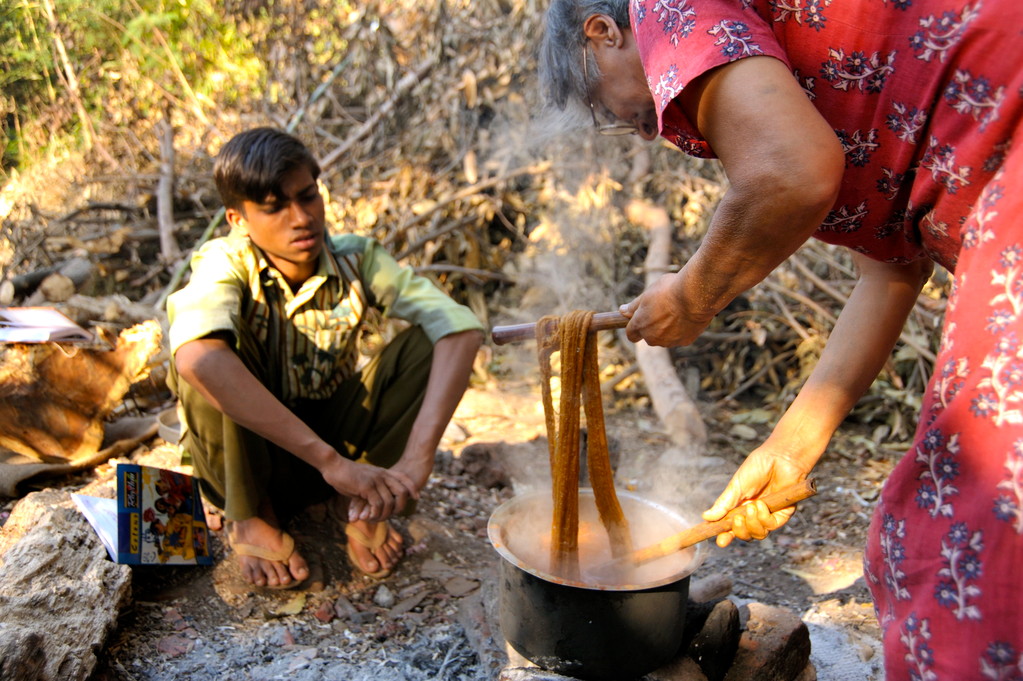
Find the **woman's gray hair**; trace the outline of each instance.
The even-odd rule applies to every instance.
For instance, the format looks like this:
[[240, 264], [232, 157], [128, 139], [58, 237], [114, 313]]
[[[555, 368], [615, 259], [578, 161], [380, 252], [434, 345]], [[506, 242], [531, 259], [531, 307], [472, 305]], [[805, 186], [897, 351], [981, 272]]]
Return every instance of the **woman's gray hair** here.
[[[584, 81], [582, 58], [586, 40], [583, 27], [587, 18], [596, 14], [607, 14], [623, 29], [629, 29], [629, 0], [551, 0], [545, 19], [545, 27], [538, 51], [538, 69], [542, 96], [547, 105], [563, 110], [571, 97], [581, 101], [587, 96], [587, 85]], [[589, 77], [595, 81], [599, 74], [596, 65], [590, 62]]]

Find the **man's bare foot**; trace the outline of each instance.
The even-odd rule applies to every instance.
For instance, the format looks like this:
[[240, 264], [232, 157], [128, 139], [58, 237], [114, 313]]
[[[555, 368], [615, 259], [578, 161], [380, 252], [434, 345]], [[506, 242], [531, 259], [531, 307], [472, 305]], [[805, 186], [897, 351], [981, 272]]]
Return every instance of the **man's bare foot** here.
[[348, 523], [345, 530], [348, 538], [348, 554], [355, 564], [354, 567], [371, 576], [382, 577], [390, 573], [403, 555], [403, 538], [388, 522], [353, 521]]
[[295, 585], [302, 582], [309, 577], [310, 571], [307, 562], [294, 547], [294, 542], [290, 536], [263, 518], [256, 517], [230, 523], [229, 540], [234, 549], [244, 580], [258, 587], [283, 588]]

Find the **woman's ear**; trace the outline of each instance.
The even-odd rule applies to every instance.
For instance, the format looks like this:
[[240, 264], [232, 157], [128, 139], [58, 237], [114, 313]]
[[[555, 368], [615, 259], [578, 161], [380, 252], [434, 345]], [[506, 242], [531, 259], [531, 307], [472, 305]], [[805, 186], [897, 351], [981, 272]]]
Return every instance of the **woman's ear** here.
[[621, 29], [610, 16], [603, 14], [595, 14], [590, 16], [583, 22], [583, 32], [587, 39], [593, 42], [595, 47], [616, 47], [621, 45], [623, 41], [623, 35]]

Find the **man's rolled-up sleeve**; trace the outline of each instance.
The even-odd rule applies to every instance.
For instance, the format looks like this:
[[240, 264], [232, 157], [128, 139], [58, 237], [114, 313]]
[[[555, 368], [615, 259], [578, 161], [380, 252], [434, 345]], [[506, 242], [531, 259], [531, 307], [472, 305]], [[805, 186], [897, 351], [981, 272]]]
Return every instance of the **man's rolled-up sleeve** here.
[[363, 273], [377, 303], [387, 316], [397, 318], [422, 327], [428, 338], [434, 343], [445, 336], [469, 330], [482, 330], [483, 326], [477, 317], [467, 306], [457, 303], [428, 278], [415, 274], [411, 268], [402, 266], [376, 241], [368, 241], [363, 260]]
[[168, 298], [169, 341], [172, 355], [185, 343], [219, 332], [228, 331], [237, 338], [237, 327], [241, 300], [246, 280], [244, 272], [220, 244], [211, 241], [193, 255], [191, 263], [192, 273], [189, 284]]

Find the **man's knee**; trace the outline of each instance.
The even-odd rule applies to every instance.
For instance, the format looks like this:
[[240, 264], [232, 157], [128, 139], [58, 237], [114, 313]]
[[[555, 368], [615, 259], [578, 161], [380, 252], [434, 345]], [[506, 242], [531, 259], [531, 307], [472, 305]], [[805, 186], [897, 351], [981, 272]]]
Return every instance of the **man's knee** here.
[[382, 360], [391, 365], [393, 373], [404, 381], [409, 381], [416, 385], [421, 385], [424, 390], [433, 359], [433, 345], [420, 326], [412, 326], [401, 333], [385, 348]]

